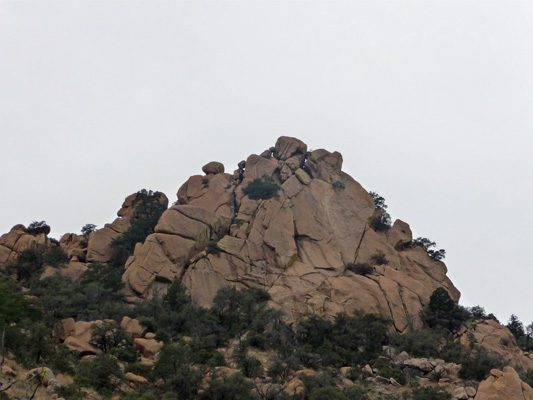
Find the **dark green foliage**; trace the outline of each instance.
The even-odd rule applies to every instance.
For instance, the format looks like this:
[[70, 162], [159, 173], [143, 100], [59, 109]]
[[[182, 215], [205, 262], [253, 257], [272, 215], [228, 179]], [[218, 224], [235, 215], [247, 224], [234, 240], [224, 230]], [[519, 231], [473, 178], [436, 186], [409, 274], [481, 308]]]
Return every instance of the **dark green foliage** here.
[[154, 192], [150, 190], [143, 189], [137, 193], [137, 195], [132, 205], [134, 209], [134, 218], [130, 220], [130, 227], [121, 235], [111, 241], [110, 245], [114, 250], [112, 264], [120, 266], [124, 264], [129, 256], [132, 254], [136, 243], [142, 243], [148, 235], [152, 233], [162, 213], [166, 210], [166, 206], [160, 202], [161, 192]]
[[253, 387], [252, 383], [245, 379], [243, 375], [239, 373], [236, 373], [231, 376], [224, 376], [213, 379], [209, 382], [209, 386], [199, 398], [202, 400], [252, 400], [257, 399], [257, 395], [252, 392]]
[[49, 225], [47, 225], [45, 221], [33, 221], [25, 230], [25, 232], [34, 235], [43, 234], [47, 235], [49, 234], [51, 229]]
[[38, 297], [43, 314], [47, 317], [46, 322], [53, 324], [57, 320], [71, 317], [80, 320], [91, 320], [111, 318], [116, 319], [121, 318], [125, 315], [132, 316], [133, 313], [131, 307], [123, 303], [121, 294], [116, 293], [103, 287], [97, 282], [93, 282], [83, 285], [74, 283], [70, 278], [58, 276], [55, 276], [36, 281], [29, 293]]
[[445, 389], [441, 387], [436, 387], [431, 386], [427, 387], [415, 388], [412, 393], [411, 400], [448, 400], [452, 399], [452, 395], [445, 390]]
[[243, 193], [253, 200], [269, 199], [277, 195], [278, 189], [279, 191], [279, 186], [274, 182], [273, 178], [265, 175], [261, 178], [255, 179], [243, 188]]
[[395, 367], [390, 365], [388, 359], [380, 358], [376, 362], [372, 367], [378, 370], [378, 375], [387, 378], [394, 378], [398, 382], [403, 385], [406, 383], [406, 379], [401, 369]]
[[333, 322], [327, 320], [322, 317], [312, 314], [298, 320], [294, 328], [298, 345], [296, 353], [303, 365], [309, 368], [316, 368], [322, 366], [335, 366], [352, 365], [372, 359], [381, 349], [382, 345], [386, 344], [388, 340], [388, 328], [391, 322], [378, 314], [365, 314], [361, 312], [356, 312], [352, 315], [342, 313], [338, 314]]
[[17, 280], [25, 283], [29, 283], [30, 278], [35, 277], [41, 272], [43, 264], [43, 259], [41, 253], [33, 249], [26, 249], [20, 253], [19, 257], [11, 262], [7, 267], [8, 270], [14, 270], [17, 276]]
[[220, 254], [221, 250], [218, 246], [217, 242], [216, 241], [212, 241], [208, 243], [206, 253], [209, 254], [217, 255], [218, 256]]
[[85, 398], [85, 393], [80, 389], [78, 385], [74, 384], [64, 386], [60, 385], [54, 388], [54, 393], [58, 395], [58, 396], [67, 400], [81, 400]]
[[52, 247], [47, 251], [43, 254], [43, 262], [48, 265], [55, 267], [59, 267], [63, 266], [69, 262], [69, 258], [66, 252], [58, 245], [53, 247]]
[[135, 362], [138, 358], [138, 354], [133, 348], [133, 340], [122, 327], [113, 322], [106, 321], [99, 324], [95, 324], [92, 326], [91, 337], [91, 344], [105, 352], [113, 355], [122, 361], [129, 362]]
[[524, 337], [525, 336], [525, 332], [524, 327], [522, 323], [518, 318], [516, 315], [512, 314], [507, 325], [506, 326], [511, 332], [515, 337], [518, 340]]
[[405, 351], [415, 357], [423, 357], [427, 358], [432, 357], [437, 357], [440, 352], [440, 342], [443, 338], [442, 331], [427, 329], [415, 331], [409, 332], [402, 334], [398, 334], [394, 336], [394, 343], [401, 351]]
[[93, 224], [86, 224], [81, 228], [81, 232], [84, 236], [88, 236], [91, 233], [95, 232], [96, 230], [97, 225]]
[[374, 273], [375, 270], [374, 267], [367, 263], [349, 263], [346, 265], [346, 269], [359, 275], [365, 276]]
[[385, 199], [376, 193], [374, 192], [368, 192], [373, 199], [375, 204], [375, 211], [373, 216], [372, 216], [369, 224], [372, 229], [376, 231], [385, 231], [391, 228], [392, 223], [390, 214], [385, 210], [389, 207], [385, 203]]
[[113, 292], [117, 292], [123, 288], [122, 275], [122, 269], [112, 265], [99, 262], [95, 262], [90, 264], [89, 263], [87, 270], [83, 272], [78, 283], [82, 286], [87, 286], [94, 283], [100, 286], [104, 289]]
[[219, 290], [213, 301], [212, 311], [213, 315], [217, 317], [220, 324], [223, 329], [220, 339], [223, 341], [228, 338], [237, 337], [243, 334], [247, 329], [251, 329], [256, 332], [260, 332], [264, 330], [266, 321], [271, 312], [266, 310], [267, 301], [271, 299], [267, 292], [257, 288], [248, 288], [240, 291], [233, 287], [226, 287]]
[[447, 329], [451, 331], [458, 329], [462, 323], [469, 319], [470, 316], [467, 310], [462, 307], [457, 305], [451, 298], [447, 290], [442, 287], [438, 287], [432, 294], [428, 306], [424, 309], [423, 314], [426, 323], [432, 328], [439, 327]]
[[346, 400], [347, 398], [339, 388], [334, 386], [327, 386], [313, 391], [309, 396], [309, 400]]
[[89, 386], [94, 388], [100, 393], [104, 395], [110, 395], [120, 384], [124, 377], [119, 365], [118, 360], [113, 356], [109, 354], [100, 354], [91, 360], [83, 360], [79, 362], [77, 369], [77, 373], [73, 381], [80, 386]]
[[368, 389], [358, 385], [354, 385], [352, 386], [347, 388], [344, 392], [344, 394], [348, 400], [369, 400], [368, 394]]
[[521, 374], [521, 380], [528, 384], [529, 386], [533, 387], [533, 368], [529, 368], [522, 376]]
[[462, 379], [472, 379], [480, 381], [487, 377], [491, 369], [496, 368], [500, 368], [504, 365], [501, 360], [494, 357], [489, 356], [484, 348], [478, 348], [469, 356], [464, 358], [461, 363], [461, 368], [459, 372], [459, 377]]
[[177, 394], [179, 399], [194, 399], [202, 381], [206, 370], [206, 366], [214, 366], [219, 365], [220, 358], [217, 352], [213, 351], [199, 351], [198, 344], [193, 344], [180, 340], [174, 343], [165, 345], [161, 350], [159, 357], [154, 369], [154, 374], [164, 380], [164, 386], [167, 390], [171, 390]]
[[233, 358], [237, 364], [241, 371], [245, 377], [250, 378], [262, 377], [263, 373], [263, 367], [259, 359], [248, 354], [246, 345], [242, 344], [236, 348], [233, 353]]
[[7, 279], [0, 279], [0, 329], [6, 325], [19, 322], [24, 319], [28, 318], [32, 318], [36, 319], [38, 316], [38, 312], [32, 303], [25, 299], [20, 287], [17, 283]]
[[339, 181], [334, 181], [332, 184], [333, 188], [338, 191], [344, 191], [345, 189], [345, 184], [343, 182]]
[[436, 243], [426, 238], [419, 237], [411, 241], [410, 248], [418, 247], [422, 247], [425, 249], [429, 256], [437, 260], [441, 260], [445, 258], [446, 251], [444, 249], [434, 250], [429, 248], [435, 247]]
[[370, 258], [370, 263], [373, 265], [388, 265], [389, 262], [386, 257], [383, 251], [379, 250], [377, 250]]

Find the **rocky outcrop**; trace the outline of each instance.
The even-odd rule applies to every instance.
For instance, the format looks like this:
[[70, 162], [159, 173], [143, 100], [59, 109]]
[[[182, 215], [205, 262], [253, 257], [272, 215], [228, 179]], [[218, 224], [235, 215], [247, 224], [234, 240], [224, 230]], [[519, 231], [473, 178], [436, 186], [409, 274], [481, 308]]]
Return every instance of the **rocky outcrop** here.
[[45, 233], [33, 234], [26, 233], [26, 229], [24, 225], [18, 224], [13, 227], [9, 232], [1, 236], [0, 237], [0, 269], [8, 262], [18, 257], [25, 249], [36, 249], [48, 246], [50, 242]]
[[470, 347], [473, 338], [473, 344], [484, 347], [490, 356], [501, 359], [506, 365], [510, 365], [520, 370], [525, 371], [533, 367], [533, 355], [529, 353], [524, 353], [519, 347], [512, 333], [504, 326], [493, 320], [486, 320], [478, 321], [474, 324], [470, 323], [465, 324], [459, 334], [459, 341], [465, 346]]
[[[209, 307], [217, 289], [229, 285], [244, 287], [256, 286], [266, 289], [272, 297], [272, 306], [280, 308], [293, 317], [309, 312], [329, 315], [361, 309], [382, 314], [392, 319], [397, 330], [404, 331], [410, 323], [416, 328], [422, 325], [419, 314], [435, 288], [446, 287], [456, 302], [460, 294], [447, 277], [445, 264], [432, 258], [421, 248], [409, 249], [405, 245], [412, 239], [409, 225], [399, 220], [387, 232], [376, 232], [368, 227], [375, 210], [374, 202], [365, 189], [342, 170], [342, 155], [322, 149], [308, 152], [306, 144], [295, 138], [280, 137], [273, 148], [247, 158], [232, 175], [223, 172], [224, 168], [220, 163], [212, 162], [203, 167], [205, 174], [192, 176], [178, 191], [178, 203], [162, 215], [153, 235], [149, 236], [143, 245], [138, 245], [133, 256], [127, 262], [124, 277], [126, 294], [131, 301], [152, 296], [156, 292], [163, 293], [173, 280], [177, 279], [185, 285], [196, 304]], [[266, 177], [279, 186], [278, 194], [268, 199], [254, 200], [245, 195], [243, 188], [256, 179]], [[375, 273], [365, 276], [358, 275], [345, 269], [348, 263], [369, 262], [378, 250], [385, 255], [384, 263], [375, 266]]]
[[475, 399], [476, 400], [528, 400], [533, 399], [533, 389], [527, 384], [520, 379], [514, 368], [507, 366], [509, 367], [504, 367], [503, 372], [498, 370], [491, 370], [491, 375], [479, 385]]

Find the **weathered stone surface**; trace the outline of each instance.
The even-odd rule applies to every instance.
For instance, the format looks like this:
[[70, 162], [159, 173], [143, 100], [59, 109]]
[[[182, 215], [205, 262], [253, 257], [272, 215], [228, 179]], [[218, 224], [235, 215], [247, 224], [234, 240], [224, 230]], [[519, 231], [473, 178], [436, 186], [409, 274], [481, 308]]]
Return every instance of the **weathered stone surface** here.
[[473, 327], [471, 323], [467, 325], [467, 329], [463, 332], [460, 338], [461, 343], [466, 346], [470, 346], [471, 338], [475, 338], [475, 343], [485, 348], [489, 355], [503, 359], [507, 364], [525, 371], [533, 367], [533, 360], [529, 357], [525, 355], [523, 351], [519, 348], [514, 337], [507, 327], [505, 327], [493, 320], [484, 320], [477, 323]]
[[459, 400], [467, 400], [469, 397], [464, 387], [459, 387], [455, 389], [453, 393], [453, 398]]
[[87, 254], [86, 258], [87, 262], [109, 262], [113, 255], [113, 250], [110, 246], [112, 240], [116, 238], [128, 229], [130, 225], [130, 217], [125, 217], [123, 218], [117, 218], [113, 223], [104, 225], [104, 228], [97, 230], [89, 235]]
[[40, 279], [52, 276], [61, 276], [70, 278], [73, 282], [78, 282], [83, 272], [87, 270], [87, 264], [85, 263], [74, 261], [70, 261], [66, 266], [57, 268], [50, 266], [46, 267], [41, 275]]
[[154, 339], [134, 338], [134, 348], [141, 353], [141, 355], [147, 358], [151, 358], [159, 352], [163, 345], [163, 342], [159, 342]]
[[202, 171], [207, 175], [211, 174], [216, 175], [214, 174], [224, 173], [225, 169], [223, 164], [219, 162], [213, 161], [212, 161], [202, 167]]
[[307, 145], [298, 139], [290, 137], [286, 137], [282, 136], [276, 142], [273, 154], [276, 159], [282, 160], [286, 160], [295, 155], [296, 154], [305, 154], [307, 151]]
[[414, 368], [426, 373], [433, 371], [433, 367], [427, 358], [411, 358], [411, 359], [404, 360], [403, 365], [407, 367]]
[[303, 382], [298, 378], [294, 378], [286, 384], [283, 389], [289, 396], [299, 396], [304, 394], [305, 392], [305, 386]]
[[0, 237], [0, 269], [8, 262], [18, 257], [25, 249], [36, 249], [48, 246], [50, 241], [44, 233], [34, 235], [26, 233], [24, 225], [18, 224], [13, 227], [9, 232], [1, 236]]
[[131, 337], [136, 338], [143, 337], [143, 336], [146, 331], [146, 327], [140, 324], [138, 320], [137, 319], [133, 319], [127, 316], [124, 316], [121, 322], [120, 326], [126, 330], [126, 331]]
[[126, 380], [130, 381], [129, 382], [141, 384], [147, 383], [148, 381], [145, 377], [133, 374], [134, 373], [128, 372], [125, 375]]
[[475, 399], [476, 400], [516, 400], [533, 399], [533, 389], [520, 380], [519, 376], [513, 368], [508, 366], [504, 368], [501, 376], [495, 376], [491, 370], [491, 375], [479, 385]]
[[82, 355], [95, 354], [100, 353], [99, 349], [90, 344], [92, 328], [94, 324], [101, 324], [103, 321], [90, 321], [92, 322], [81, 321], [75, 322], [70, 318], [62, 321], [63, 329], [65, 337], [64, 344], [66, 346], [71, 350], [79, 351]]
[[[137, 244], [134, 254], [127, 262], [123, 278], [127, 297], [132, 301], [150, 297], [159, 290], [161, 295], [175, 278], [184, 283], [195, 303], [209, 307], [216, 292], [224, 286], [233, 285], [239, 288], [254, 286], [264, 288], [272, 297], [271, 305], [282, 310], [289, 316], [295, 318], [307, 312], [316, 312], [329, 316], [358, 309], [379, 313], [391, 319], [397, 331], [403, 332], [411, 325], [416, 329], [422, 326], [420, 311], [428, 302], [431, 294], [437, 287], [445, 287], [456, 302], [460, 294], [447, 277], [445, 264], [432, 258], [421, 248], [409, 249], [403, 246], [413, 238], [408, 224], [398, 220], [388, 232], [374, 232], [367, 223], [375, 211], [373, 199], [364, 188], [342, 170], [342, 155], [322, 149], [307, 153], [307, 145], [296, 139], [281, 137], [274, 148], [241, 162], [234, 176], [224, 173], [219, 165], [209, 163], [204, 168], [205, 176], [194, 175], [178, 189], [178, 204], [164, 212], [151, 236], [142, 244]], [[267, 175], [280, 186], [277, 196], [267, 199], [251, 200], [241, 190], [253, 180]], [[105, 260], [113, 232], [91, 233], [87, 260]], [[388, 261], [375, 266], [375, 272], [365, 277], [346, 270], [347, 263], [369, 262], [377, 251], [382, 251]], [[120, 213], [124, 218], [135, 217], [131, 211], [134, 199], [128, 197]], [[208, 245], [211, 250], [216, 242], [221, 254], [209, 254]], [[121, 231], [106, 225], [104, 230]]]

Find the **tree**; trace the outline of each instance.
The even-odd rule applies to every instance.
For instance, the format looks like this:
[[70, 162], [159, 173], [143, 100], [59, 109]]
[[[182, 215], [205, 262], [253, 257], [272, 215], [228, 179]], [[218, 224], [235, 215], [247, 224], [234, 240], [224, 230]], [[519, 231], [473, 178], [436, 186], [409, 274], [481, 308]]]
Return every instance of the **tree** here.
[[94, 262], [88, 265], [87, 270], [82, 273], [79, 283], [83, 286], [86, 286], [92, 283], [96, 283], [105, 289], [113, 292], [117, 292], [123, 288], [122, 275], [120, 269], [111, 265], [99, 262]]
[[85, 236], [87, 237], [89, 234], [95, 232], [96, 230], [97, 225], [93, 224], [85, 224], [81, 229], [81, 233]]
[[435, 247], [436, 243], [427, 238], [418, 237], [411, 242], [411, 248], [418, 247], [422, 247], [425, 249], [429, 256], [437, 260], [441, 260], [445, 258], [446, 251], [444, 249], [434, 250], [429, 248]]
[[438, 327], [446, 328], [451, 331], [457, 329], [468, 319], [470, 315], [467, 310], [460, 306], [456, 305], [445, 288], [439, 287], [431, 294], [428, 306], [423, 311], [423, 316], [426, 322], [431, 328]]
[[507, 325], [506, 326], [511, 332], [515, 337], [518, 340], [524, 337], [525, 335], [524, 327], [522, 323], [518, 318], [516, 315], [512, 314]]
[[34, 235], [43, 234], [47, 235], [49, 234], [51, 230], [50, 226], [46, 224], [46, 221], [33, 221], [25, 230], [25, 232]]
[[385, 203], [385, 199], [377, 193], [370, 191], [372, 192], [368, 192], [374, 201], [375, 205], [375, 209], [374, 214], [371, 219], [370, 227], [376, 231], [384, 231], [390, 228], [392, 224], [391, 217], [389, 213], [385, 210], [389, 207]]

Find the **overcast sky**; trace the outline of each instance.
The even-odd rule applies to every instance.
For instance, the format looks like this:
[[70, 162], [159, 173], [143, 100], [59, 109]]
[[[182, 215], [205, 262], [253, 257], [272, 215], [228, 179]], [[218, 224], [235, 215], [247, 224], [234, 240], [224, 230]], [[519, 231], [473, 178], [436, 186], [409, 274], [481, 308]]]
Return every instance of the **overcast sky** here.
[[533, 3], [529, 1], [363, 1], [339, 2], [115, 1], [0, 1], [0, 7], [0, 233], [8, 232], [13, 225], [43, 219], [51, 225], [53, 238], [68, 232], [79, 232], [83, 224], [112, 222], [125, 196], [144, 188], [165, 192], [172, 203], [181, 184], [209, 161], [220, 160], [231, 173], [241, 159], [269, 148], [282, 135], [299, 137], [312, 149], [322, 148], [343, 153], [345, 170], [369, 190], [384, 196], [393, 217], [409, 222], [415, 236], [429, 237], [445, 250], [449, 276], [462, 293], [461, 305], [482, 305], [505, 323], [512, 312], [527, 324], [533, 321], [533, 267], [531, 257], [533, 188], [532, 167], [533, 135]]

